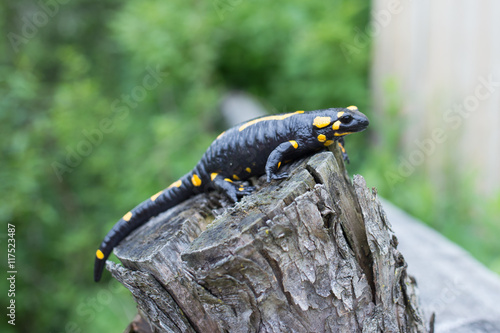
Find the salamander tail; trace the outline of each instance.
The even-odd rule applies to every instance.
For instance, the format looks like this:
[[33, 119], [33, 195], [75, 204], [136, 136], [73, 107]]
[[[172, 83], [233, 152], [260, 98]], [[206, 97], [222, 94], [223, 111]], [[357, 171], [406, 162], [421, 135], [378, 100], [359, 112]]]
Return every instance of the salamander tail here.
[[193, 193], [193, 187], [190, 180], [192, 172], [174, 183], [164, 190], [159, 192], [137, 206], [132, 210], [128, 212], [116, 223], [103, 240], [95, 255], [94, 275], [94, 279], [97, 283], [101, 278], [106, 260], [112, 252], [113, 248], [117, 245], [134, 230], [146, 223], [149, 219], [170, 208], [175, 206], [190, 197]]

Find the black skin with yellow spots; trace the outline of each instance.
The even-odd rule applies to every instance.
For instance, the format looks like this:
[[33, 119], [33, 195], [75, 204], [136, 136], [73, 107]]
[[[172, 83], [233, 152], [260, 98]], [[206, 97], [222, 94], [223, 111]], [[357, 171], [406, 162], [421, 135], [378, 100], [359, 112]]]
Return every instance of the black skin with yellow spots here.
[[105, 262], [115, 246], [135, 229], [146, 223], [149, 219], [199, 193], [214, 189], [224, 192], [232, 202], [236, 202], [240, 198], [251, 193], [254, 187], [238, 185], [235, 181], [242, 181], [254, 176], [267, 175], [267, 181], [288, 178], [287, 174], [279, 171], [281, 164], [315, 152], [335, 143], [342, 148], [344, 159], [348, 160], [344, 147], [343, 137], [348, 134], [365, 130], [369, 123], [368, 118], [356, 109], [355, 105], [347, 108], [333, 108], [306, 112], [302, 111], [291, 113], [261, 117], [235, 126], [224, 132], [212, 143], [193, 170], [167, 188], [138, 205], [117, 222], [104, 239], [96, 253], [94, 276], [96, 282], [100, 280]]

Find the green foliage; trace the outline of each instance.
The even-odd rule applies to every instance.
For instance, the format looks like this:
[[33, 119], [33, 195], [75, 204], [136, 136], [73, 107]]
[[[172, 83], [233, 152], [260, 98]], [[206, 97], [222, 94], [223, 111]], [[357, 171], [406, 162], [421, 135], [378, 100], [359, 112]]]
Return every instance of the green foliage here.
[[[21, 0], [1, 3], [0, 26], [9, 36], [0, 43], [0, 128], [2, 159], [0, 167], [0, 221], [16, 225], [16, 331], [82, 332], [122, 331], [135, 314], [134, 304], [128, 292], [106, 275], [102, 284], [92, 282], [94, 251], [105, 234], [122, 214], [146, 197], [165, 187], [192, 167], [218, 132], [224, 129], [217, 111], [221, 96], [230, 89], [250, 91], [275, 112], [357, 104], [362, 110], [368, 107], [368, 45], [347, 54], [342, 46], [351, 45], [356, 33], [354, 27], [364, 28], [368, 20], [368, 2], [359, 0], [329, 2], [315, 1], [221, 1], [203, 2], [172, 0], [168, 1], [113, 1], [100, 2], [89, 0], [35, 2]], [[348, 141], [355, 160], [360, 157], [363, 137]], [[1, 321], [2, 332], [14, 331], [13, 327]], [[1, 283], [2, 290], [8, 289], [4, 278]]]

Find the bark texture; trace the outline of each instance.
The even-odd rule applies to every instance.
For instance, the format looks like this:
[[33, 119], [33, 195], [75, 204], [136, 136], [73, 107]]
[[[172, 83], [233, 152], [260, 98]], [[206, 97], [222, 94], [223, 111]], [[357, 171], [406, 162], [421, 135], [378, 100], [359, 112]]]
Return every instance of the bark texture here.
[[233, 206], [217, 193], [199, 195], [158, 216], [130, 235], [114, 252], [124, 266], [108, 261], [107, 268], [113, 276], [131, 291], [138, 305], [139, 313], [150, 325], [153, 332], [427, 332], [417, 303], [415, 282], [407, 275], [405, 260], [398, 250], [396, 237], [392, 234], [386, 215], [373, 190], [368, 190], [362, 176], [355, 176], [351, 185], [338, 150], [318, 154], [287, 166], [290, 176], [287, 180], [266, 184], [263, 178], [254, 181], [259, 190]]

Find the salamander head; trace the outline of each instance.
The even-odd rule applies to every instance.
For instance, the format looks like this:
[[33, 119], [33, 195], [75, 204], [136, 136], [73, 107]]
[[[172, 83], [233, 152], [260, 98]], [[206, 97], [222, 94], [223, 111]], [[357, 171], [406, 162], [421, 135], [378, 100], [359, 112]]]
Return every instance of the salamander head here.
[[314, 118], [313, 125], [316, 131], [323, 133], [328, 137], [338, 137], [365, 130], [369, 124], [368, 118], [362, 113], [358, 111], [357, 107], [353, 106], [350, 106], [346, 108], [340, 108], [321, 110], [321, 113]]
[[356, 106], [350, 106], [337, 113], [337, 121], [333, 122], [332, 129], [336, 132], [338, 136], [345, 135], [350, 133], [359, 132], [364, 130], [368, 127], [369, 123], [368, 118], [364, 114], [360, 112]]

